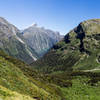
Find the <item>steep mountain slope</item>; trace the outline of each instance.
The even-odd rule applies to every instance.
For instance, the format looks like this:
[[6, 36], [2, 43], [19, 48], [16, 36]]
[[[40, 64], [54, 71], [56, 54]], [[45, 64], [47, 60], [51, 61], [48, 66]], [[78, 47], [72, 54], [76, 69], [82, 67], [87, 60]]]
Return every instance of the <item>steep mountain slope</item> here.
[[20, 33], [20, 32], [16, 27], [5, 20], [4, 18], [0, 17], [0, 49], [3, 50], [8, 54], [24, 61], [28, 63], [30, 63], [38, 58], [36, 58], [37, 56], [37, 55], [33, 49], [28, 46], [27, 45], [24, 41], [22, 37], [23, 37]]
[[21, 61], [13, 58], [7, 55], [0, 51], [0, 99], [7, 100], [60, 100], [62, 99], [59, 89], [56, 85], [52, 84], [50, 84], [45, 76], [39, 72], [33, 69], [32, 69], [27, 65]]
[[91, 19], [93, 20], [88, 20], [81, 23], [74, 29], [67, 34], [62, 41], [61, 41], [55, 45], [53, 47], [43, 58], [36, 62], [32, 64], [41, 70], [46, 71], [44, 72], [61, 71], [76, 70], [93, 71], [100, 71], [100, 19]]
[[31, 26], [23, 31], [23, 35], [26, 40], [27, 44], [36, 51], [36, 52], [39, 56], [43, 56], [54, 44], [61, 40], [62, 36], [58, 33], [60, 32], [55, 32], [51, 30], [49, 30], [42, 28], [39, 27], [35, 24]]

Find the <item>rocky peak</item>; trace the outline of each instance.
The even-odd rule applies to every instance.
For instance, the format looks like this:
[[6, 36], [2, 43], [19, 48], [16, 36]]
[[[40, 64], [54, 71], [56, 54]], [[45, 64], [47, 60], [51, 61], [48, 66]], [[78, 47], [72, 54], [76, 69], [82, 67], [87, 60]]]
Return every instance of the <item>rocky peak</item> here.
[[31, 46], [35, 51], [36, 49], [36, 51], [39, 55], [43, 55], [56, 43], [60, 40], [61, 40], [60, 33], [59, 32], [55, 32], [49, 29], [46, 29], [42, 27], [37, 27], [37, 25], [34, 25], [28, 28], [23, 31], [23, 35], [26, 40], [28, 45]]

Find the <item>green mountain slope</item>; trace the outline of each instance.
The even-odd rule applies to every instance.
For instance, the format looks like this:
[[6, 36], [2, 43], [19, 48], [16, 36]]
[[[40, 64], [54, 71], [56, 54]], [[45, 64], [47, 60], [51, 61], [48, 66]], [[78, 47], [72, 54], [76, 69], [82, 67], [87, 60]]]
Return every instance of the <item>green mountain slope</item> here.
[[63, 40], [58, 43], [55, 45], [53, 47], [44, 57], [37, 61], [31, 64], [32, 66], [45, 73], [45, 74], [49, 73], [48, 78], [49, 76], [49, 81], [50, 79], [52, 84], [53, 83], [59, 86], [61, 92], [64, 98], [64, 100], [100, 100], [100, 91], [99, 93], [100, 87], [100, 19], [93, 19], [91, 20], [85, 21], [81, 23], [75, 28], [66, 35]]
[[49, 84], [48, 81], [47, 81], [45, 76], [44, 76], [40, 73], [35, 70], [32, 69], [27, 65], [22, 62], [11, 57], [6, 55], [2, 52], [0, 52], [0, 98], [2, 98], [4, 100], [61, 100], [62, 96], [61, 98], [60, 95], [59, 88], [53, 84]]
[[100, 19], [91, 19], [93, 20], [88, 20], [81, 23], [74, 29], [67, 34], [62, 41], [61, 41], [55, 45], [54, 46], [43, 58], [36, 62], [32, 64], [41, 70], [45, 71], [46, 72], [58, 71], [75, 70], [82, 70], [89, 71], [87, 70], [95, 71], [99, 71], [100, 69]]
[[3, 100], [85, 100], [95, 100], [93, 99], [99, 100], [100, 98], [100, 91], [99, 93], [100, 87], [100, 75], [99, 73], [81, 72], [68, 72], [60, 73], [45, 74], [45, 75], [41, 73], [36, 70], [29, 68], [31, 67], [27, 65], [23, 62], [19, 60], [13, 58], [7, 55], [0, 51], [0, 99]]

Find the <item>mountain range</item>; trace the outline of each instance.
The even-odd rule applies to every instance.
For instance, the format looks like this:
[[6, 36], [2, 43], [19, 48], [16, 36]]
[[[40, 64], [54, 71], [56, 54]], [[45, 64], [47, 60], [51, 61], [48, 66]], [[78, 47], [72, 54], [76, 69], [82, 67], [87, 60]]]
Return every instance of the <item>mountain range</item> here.
[[100, 100], [100, 19], [93, 19], [81, 22], [78, 26], [73, 29], [62, 38], [62, 37], [57, 31], [57, 33], [50, 30], [39, 27], [35, 24], [26, 29], [21, 32], [16, 27], [11, 24], [8, 23], [5, 19], [1, 18], [0, 19], [0, 99], [3, 100]]
[[[0, 49], [4, 51], [9, 55], [17, 58], [25, 62], [30, 63], [31, 63], [36, 60], [48, 51], [53, 45], [54, 44], [61, 40], [60, 35], [60, 34], [57, 33], [50, 30], [46, 30], [39, 28], [37, 28], [33, 26], [26, 29], [22, 32], [17, 28], [13, 25], [11, 24], [3, 18], [1, 16], [0, 19]], [[53, 33], [54, 37], [52, 35]]]

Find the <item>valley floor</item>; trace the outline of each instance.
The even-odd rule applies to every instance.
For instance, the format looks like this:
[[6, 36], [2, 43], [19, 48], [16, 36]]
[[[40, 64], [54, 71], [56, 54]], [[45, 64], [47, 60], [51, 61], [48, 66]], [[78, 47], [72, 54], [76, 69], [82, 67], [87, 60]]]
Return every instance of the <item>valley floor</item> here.
[[64, 96], [65, 96], [66, 100], [100, 100], [100, 82], [99, 82], [94, 86], [92, 86], [86, 83], [89, 79], [85, 77], [84, 78], [82, 77], [78, 77], [72, 81], [73, 83], [72, 87], [66, 88], [61, 88], [62, 91]]
[[99, 70], [95, 72], [94, 71], [96, 70], [89, 71], [91, 72], [82, 71], [60, 72], [56, 72], [48, 74], [45, 74], [41, 73], [34, 69], [31, 69], [29, 66], [22, 62], [18, 60], [8, 56], [2, 53], [0, 53], [0, 100], [100, 100], [100, 72]]
[[[63, 73], [59, 73], [61, 74], [55, 73], [57, 74], [53, 74], [53, 78], [54, 76], [56, 81], [60, 79], [62, 77], [63, 80], [59, 80], [62, 81], [63, 81], [61, 85], [61, 83], [57, 84], [60, 86], [61, 91], [63, 95], [64, 100], [100, 100], [100, 73], [95, 72], [97, 73], [91, 72], [93, 73], [89, 72], [72, 72], [71, 74], [65, 73], [67, 74]], [[67, 81], [64, 81], [65, 80]]]

